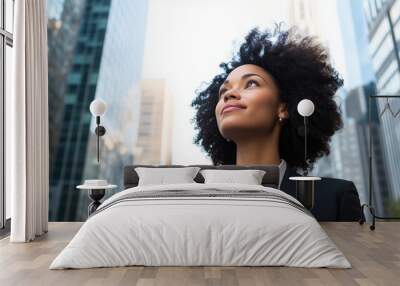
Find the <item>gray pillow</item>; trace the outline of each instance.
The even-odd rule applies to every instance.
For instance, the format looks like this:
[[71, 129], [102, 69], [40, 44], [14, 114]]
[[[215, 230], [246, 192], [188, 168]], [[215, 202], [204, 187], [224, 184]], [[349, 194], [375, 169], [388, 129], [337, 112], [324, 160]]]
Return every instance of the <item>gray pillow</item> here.
[[139, 177], [138, 186], [151, 185], [177, 184], [182, 183], [196, 183], [194, 179], [201, 168], [199, 167], [193, 167], [171, 168], [158, 168], [150, 167], [152, 168], [142, 167], [136, 167], [135, 170]]
[[207, 169], [205, 170], [201, 170], [200, 172], [204, 178], [205, 183], [227, 183], [248, 184], [261, 185], [264, 176], [267, 171], [254, 169], [244, 170], [225, 170]]

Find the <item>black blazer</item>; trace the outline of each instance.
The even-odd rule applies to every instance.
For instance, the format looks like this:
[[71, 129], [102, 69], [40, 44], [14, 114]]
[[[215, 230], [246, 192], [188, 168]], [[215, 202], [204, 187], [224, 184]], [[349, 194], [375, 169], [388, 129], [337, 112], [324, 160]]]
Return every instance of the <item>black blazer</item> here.
[[[341, 179], [321, 177], [323, 179], [315, 182], [315, 197], [314, 206], [311, 212], [318, 221], [356, 221], [360, 219], [361, 213], [361, 206], [357, 190], [353, 182], [351, 181]], [[293, 168], [288, 165], [281, 183], [280, 189], [290, 195], [294, 197], [296, 196], [295, 181], [289, 180], [289, 177], [294, 176], [302, 176]]]

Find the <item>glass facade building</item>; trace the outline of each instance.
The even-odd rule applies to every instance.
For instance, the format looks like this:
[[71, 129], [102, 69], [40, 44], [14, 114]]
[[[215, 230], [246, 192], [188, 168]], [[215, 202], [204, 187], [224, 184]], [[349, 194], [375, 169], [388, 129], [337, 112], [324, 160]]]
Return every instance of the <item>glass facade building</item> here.
[[[343, 64], [341, 74], [344, 78], [344, 87], [338, 90], [335, 99], [342, 112], [343, 126], [332, 138], [330, 146], [331, 153], [317, 161], [312, 174], [328, 177], [335, 177], [353, 181], [357, 188], [362, 203], [368, 203], [369, 179], [369, 166], [368, 153], [369, 149], [368, 108], [368, 96], [376, 94], [375, 75], [369, 49], [368, 28], [364, 11], [364, 0], [353, 0], [351, 1], [336, 1], [335, 5], [338, 21], [340, 32], [340, 39], [334, 39], [342, 44], [345, 49], [343, 53]], [[373, 171], [373, 192], [374, 206], [380, 215], [386, 215], [385, 200], [389, 198], [387, 165], [385, 164], [386, 156], [383, 150], [384, 143], [381, 139], [381, 126], [376, 105], [372, 112], [373, 116], [372, 129], [374, 147], [372, 167]], [[317, 36], [320, 41], [331, 51], [339, 47], [331, 43], [331, 36], [327, 36], [322, 27], [321, 20], [318, 16], [322, 2], [314, 0], [291, 0], [291, 23], [301, 28], [305, 33]], [[330, 60], [333, 64], [340, 58], [332, 58], [332, 52]], [[335, 55], [340, 57], [340, 52]]]
[[[90, 102], [95, 98], [97, 76], [100, 68], [103, 46], [111, 1], [98, 1], [88, 0], [81, 6], [82, 10], [76, 38], [66, 38], [63, 43], [72, 41], [74, 46], [68, 70], [65, 79], [58, 84], [65, 85], [63, 94], [61, 94], [63, 108], [61, 124], [52, 166], [52, 172], [50, 186], [50, 220], [65, 220], [70, 221], [75, 220], [75, 216], [79, 194], [74, 188], [80, 184], [82, 180], [88, 141], [91, 116], [88, 111]], [[49, 93], [49, 97], [54, 95]]]
[[[386, 0], [375, 1], [367, 0], [364, 3], [364, 12], [366, 16], [369, 35], [369, 50], [371, 55], [374, 73], [375, 73], [377, 86], [377, 93], [381, 95], [399, 95], [400, 89], [400, 58], [399, 54], [400, 32], [400, 1]], [[388, 107], [388, 102], [393, 113], [400, 110], [400, 99], [379, 99], [377, 102], [381, 123], [381, 136], [383, 145], [384, 161], [388, 174], [388, 200], [400, 200], [400, 151], [398, 147], [400, 144], [400, 129], [399, 122], [400, 114], [396, 118], [386, 110], [385, 115], [381, 113]]]
[[[100, 123], [107, 129], [106, 133], [101, 139], [101, 150], [100, 165], [96, 159], [96, 150], [95, 121], [92, 117], [87, 150], [83, 175], [85, 179], [96, 178], [106, 178], [110, 183], [118, 185], [119, 188], [106, 192], [108, 196], [115, 192], [120, 191], [123, 185], [123, 166], [137, 162], [134, 157], [134, 148], [138, 135], [140, 107], [142, 92], [140, 87], [144, 48], [148, 7], [147, 0], [124, 1], [112, 0], [107, 25], [107, 32], [105, 36], [100, 68], [98, 74], [95, 97], [103, 99], [107, 104], [107, 110]], [[80, 220], [86, 217], [86, 208], [89, 202], [86, 192], [80, 192], [78, 211], [75, 213]]]
[[[59, 21], [53, 29], [59, 29], [58, 33], [49, 37], [49, 59], [54, 65], [53, 70], [57, 70], [57, 66], [62, 67], [60, 71], [53, 74], [54, 79], [49, 81], [49, 97], [56, 108], [50, 111], [50, 119], [55, 133], [51, 147], [54, 151], [51, 161], [50, 204], [50, 220], [64, 221], [85, 220], [87, 215], [80, 200], [85, 201], [87, 194], [75, 188], [86, 179], [101, 177], [120, 185], [123, 165], [133, 161], [131, 147], [136, 131], [135, 125], [128, 125], [134, 121], [135, 106], [138, 99], [138, 93], [133, 92], [141, 70], [141, 64], [147, 8], [147, 1], [127, 1], [93, 0], [80, 1], [66, 0], [62, 4], [62, 12]], [[101, 120], [107, 131], [101, 143], [102, 160], [107, 160], [107, 170], [114, 170], [106, 174], [101, 164], [97, 164], [94, 134], [94, 119], [89, 110], [89, 104], [96, 98], [101, 98], [107, 102], [108, 110]], [[132, 105], [132, 109], [127, 116], [122, 106]], [[48, 0], [48, 15], [52, 6], [52, 0]], [[120, 128], [121, 120], [128, 127], [124, 130]], [[53, 4], [60, 6], [60, 1], [55, 1]], [[49, 34], [54, 32], [49, 28]], [[63, 44], [67, 46], [58, 49]], [[49, 20], [49, 27], [53, 24]], [[128, 116], [132, 121], [126, 120]], [[123, 133], [118, 136], [117, 132]]]

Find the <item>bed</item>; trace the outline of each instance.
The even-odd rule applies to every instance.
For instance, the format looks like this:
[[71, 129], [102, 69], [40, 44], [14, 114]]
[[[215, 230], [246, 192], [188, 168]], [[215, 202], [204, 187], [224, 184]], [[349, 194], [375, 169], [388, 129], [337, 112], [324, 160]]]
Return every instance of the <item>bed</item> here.
[[[300, 202], [276, 188], [280, 173], [276, 166], [247, 166], [225, 165], [221, 166], [199, 165], [131, 165], [124, 168], [124, 190], [106, 199], [95, 212], [91, 215], [71, 241], [51, 263], [50, 269], [110, 267], [135, 265], [154, 266], [273, 266], [351, 268], [350, 263], [325, 232], [309, 211]], [[140, 185], [136, 167], [157, 168], [178, 168], [196, 166], [203, 170], [208, 169], [240, 170], [247, 169], [266, 170], [260, 184], [206, 183], [199, 171], [191, 183], [177, 183], [146, 185]]]

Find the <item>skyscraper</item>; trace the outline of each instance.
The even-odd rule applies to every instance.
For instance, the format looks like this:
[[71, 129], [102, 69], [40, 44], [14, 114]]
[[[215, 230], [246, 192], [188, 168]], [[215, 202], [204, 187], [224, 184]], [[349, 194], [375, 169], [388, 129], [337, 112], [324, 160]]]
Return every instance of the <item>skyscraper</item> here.
[[[87, 111], [90, 103], [94, 99], [103, 46], [111, 1], [101, 1], [86, 0], [82, 7], [83, 11], [80, 21], [78, 34], [66, 79], [58, 84], [65, 85], [65, 92], [63, 96], [63, 116], [55, 157], [53, 161], [53, 170], [50, 187], [50, 220], [75, 220], [77, 200], [79, 194], [74, 187], [81, 182], [89, 132], [90, 115]], [[68, 43], [74, 39], [64, 38], [62, 43]], [[50, 93], [49, 97], [54, 96]]]
[[171, 152], [172, 130], [171, 126], [172, 122], [172, 98], [168, 91], [165, 80], [161, 79], [145, 79], [141, 81], [141, 94], [142, 92], [140, 107], [140, 126], [138, 132], [138, 139], [135, 148], [135, 158], [138, 163], [143, 164], [171, 164]]
[[345, 108], [346, 124], [344, 128], [343, 141], [344, 143], [342, 148], [344, 165], [348, 167], [343, 176], [347, 179], [353, 180], [357, 186], [361, 186], [360, 199], [362, 203], [368, 203], [369, 177], [369, 160], [368, 156], [369, 148], [369, 135], [368, 112], [371, 112], [371, 128], [373, 153], [372, 168], [372, 196], [375, 209], [378, 215], [386, 215], [385, 205], [384, 203], [388, 196], [387, 171], [382, 148], [382, 139], [380, 136], [380, 123], [375, 100], [371, 102], [371, 110], [368, 110], [368, 105], [369, 97], [376, 94], [376, 87], [374, 82], [355, 88], [349, 91], [345, 103]]
[[67, 0], [53, 0], [47, 2], [48, 26], [48, 72], [49, 114], [49, 142], [50, 148], [49, 152], [50, 164], [50, 178], [52, 177], [53, 171], [53, 162], [62, 125], [62, 120], [64, 105], [64, 97], [67, 84], [66, 78], [70, 69], [77, 39], [80, 21], [82, 17], [83, 9], [85, 1]]
[[[312, 173], [320, 176], [335, 177], [351, 180], [355, 183], [362, 203], [368, 202], [368, 194], [369, 186], [368, 177], [369, 173], [368, 164], [368, 96], [375, 94], [374, 74], [372, 68], [371, 60], [368, 51], [367, 27], [363, 13], [363, 0], [355, 0], [351, 1], [336, 1], [335, 6], [337, 19], [339, 24], [340, 34], [338, 41], [345, 51], [342, 55], [343, 59], [342, 75], [346, 86], [337, 92], [336, 101], [342, 111], [343, 127], [331, 138], [331, 153], [318, 161]], [[318, 36], [329, 49], [333, 51], [330, 43], [332, 36], [328, 37], [326, 31], [322, 30], [321, 20], [319, 13], [324, 4], [320, 1], [312, 0], [304, 0], [298, 1], [292, 0], [291, 22], [301, 28], [304, 32]], [[383, 200], [387, 193], [386, 170], [381, 149], [382, 144], [377, 133], [379, 129], [379, 120], [375, 120], [372, 125], [372, 131], [374, 135], [374, 158], [373, 163], [374, 179], [374, 196], [377, 210], [381, 215], [384, 211]], [[374, 112], [375, 118], [378, 113]], [[335, 60], [331, 57], [331, 61]]]
[[[82, 220], [86, 218], [86, 193], [76, 190], [76, 186], [81, 184], [84, 179], [104, 177], [112, 183], [119, 184], [122, 180], [122, 165], [133, 162], [133, 144], [137, 130], [134, 124], [128, 129], [121, 131], [121, 122], [128, 117], [125, 115], [134, 113], [139, 99], [130, 97], [129, 93], [140, 76], [146, 18], [147, 14], [147, 1], [135, 1], [87, 0], [85, 1], [69, 1], [82, 6], [82, 13], [79, 22], [79, 26], [65, 82], [54, 82], [54, 84], [65, 84], [65, 90], [62, 96], [63, 112], [56, 152], [53, 162], [53, 173], [51, 178], [50, 203], [50, 220]], [[106, 113], [102, 118], [102, 125], [106, 127], [107, 131], [101, 143], [102, 149], [102, 159], [109, 163], [106, 168], [95, 161], [94, 126], [93, 118], [89, 110], [90, 102], [96, 98], [101, 98], [106, 101], [108, 108]], [[63, 42], [69, 45], [73, 38], [65, 38]], [[65, 10], [67, 1], [63, 4]], [[128, 97], [132, 101], [127, 103]], [[113, 143], [105, 146], [107, 142]], [[131, 121], [136, 118], [131, 116]]]
[[[400, 90], [400, 58], [399, 51], [400, 31], [400, 1], [396, 0], [384, 0], [378, 1], [364, 0], [364, 10], [367, 20], [369, 35], [369, 48], [372, 59], [373, 68], [377, 82], [377, 93], [383, 95], [392, 95], [399, 94]], [[389, 190], [389, 200], [400, 200], [400, 148], [400, 116], [394, 118], [388, 111], [380, 117], [381, 123], [381, 135], [383, 143], [384, 162], [387, 167]], [[379, 115], [384, 111], [387, 103], [389, 103], [393, 112], [400, 110], [400, 99], [377, 100]]]
[[[120, 191], [123, 185], [123, 167], [136, 161], [134, 157], [134, 146], [138, 135], [140, 108], [140, 80], [142, 76], [142, 67], [148, 8], [148, 0], [127, 0], [119, 1], [114, 0], [111, 5], [103, 48], [101, 63], [98, 75], [95, 97], [103, 99], [107, 104], [107, 110], [101, 120], [101, 124], [106, 128], [106, 133], [101, 139], [101, 149], [100, 165], [96, 159], [96, 137], [94, 133], [95, 121], [93, 117], [91, 122], [83, 178], [87, 179], [94, 178], [100, 178], [107, 179], [110, 183], [118, 185], [119, 188], [107, 192], [107, 196]], [[86, 218], [86, 207], [89, 202], [86, 192], [80, 192], [79, 203], [77, 218], [82, 219]]]
[[339, 20], [342, 40], [345, 51], [344, 54], [346, 73], [345, 85], [348, 90], [361, 87], [375, 81], [375, 76], [373, 72], [371, 59], [368, 47], [368, 31], [365, 17], [363, 11], [363, 0], [342, 1], [338, 0], [337, 3], [337, 12]]

